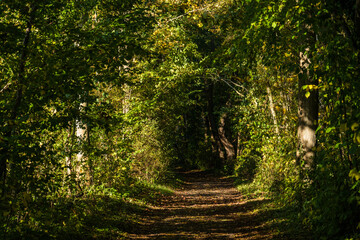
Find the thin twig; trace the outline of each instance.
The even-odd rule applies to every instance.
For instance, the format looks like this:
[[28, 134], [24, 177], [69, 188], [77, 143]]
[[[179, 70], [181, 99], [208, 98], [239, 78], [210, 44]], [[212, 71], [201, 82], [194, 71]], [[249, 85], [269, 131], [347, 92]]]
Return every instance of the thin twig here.
[[2, 93], [9, 88], [12, 83], [10, 82], [8, 82], [0, 91], [0, 93]]
[[224, 82], [238, 94], [239, 96], [243, 97], [245, 96], [236, 89], [228, 82], [224, 79], [219, 77], [218, 79]]

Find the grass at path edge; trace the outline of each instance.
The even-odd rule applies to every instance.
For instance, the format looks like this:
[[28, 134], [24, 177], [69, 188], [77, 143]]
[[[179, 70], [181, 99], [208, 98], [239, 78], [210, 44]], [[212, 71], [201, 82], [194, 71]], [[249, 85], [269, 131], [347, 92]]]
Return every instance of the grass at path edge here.
[[292, 206], [286, 206], [278, 201], [275, 197], [268, 193], [263, 191], [254, 183], [250, 181], [240, 181], [235, 178], [234, 180], [234, 184], [236, 187], [243, 195], [245, 200], [265, 199], [268, 201], [261, 201], [260, 203], [254, 211], [259, 215], [266, 221], [266, 225], [273, 231], [274, 235], [273, 239], [290, 240], [311, 240], [312, 238], [310, 231], [304, 228], [303, 224], [302, 224], [298, 214], [299, 210]]

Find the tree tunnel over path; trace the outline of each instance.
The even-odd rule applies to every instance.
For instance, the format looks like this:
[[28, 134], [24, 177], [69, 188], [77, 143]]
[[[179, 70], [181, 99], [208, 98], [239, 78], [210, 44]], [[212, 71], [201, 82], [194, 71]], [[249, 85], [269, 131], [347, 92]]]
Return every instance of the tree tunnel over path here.
[[247, 238], [260, 239], [260, 235], [273, 236], [262, 213], [254, 211], [264, 200], [247, 201], [231, 187], [230, 179], [217, 177], [200, 172], [184, 173], [184, 188], [158, 206], [151, 208], [146, 216], [138, 216], [139, 212], [157, 198], [163, 185], [170, 187], [176, 180], [176, 168], [209, 170], [235, 178], [237, 182], [247, 182], [250, 191], [262, 193], [276, 205], [291, 210], [288, 217], [298, 222], [299, 229], [311, 229], [316, 239], [360, 239], [360, 0], [354, 0], [56, 0], [0, 0], [0, 239], [115, 239], [131, 227], [138, 217], [143, 217], [143, 222], [129, 238]]

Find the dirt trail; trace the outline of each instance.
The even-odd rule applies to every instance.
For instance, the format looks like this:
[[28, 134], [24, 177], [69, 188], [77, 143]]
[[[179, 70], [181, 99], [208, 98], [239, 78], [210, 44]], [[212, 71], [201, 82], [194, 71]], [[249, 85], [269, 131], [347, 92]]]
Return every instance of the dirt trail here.
[[273, 239], [271, 231], [265, 224], [265, 219], [254, 211], [258, 205], [266, 201], [261, 199], [253, 200], [244, 200], [241, 194], [235, 189], [231, 179], [216, 177], [210, 174], [199, 171], [191, 171], [183, 173], [183, 177], [186, 181], [182, 188], [176, 191], [174, 196], [166, 197], [155, 207], [149, 208], [147, 216], [143, 216], [142, 223], [135, 227], [134, 231], [128, 234], [127, 239], [174, 239], [178, 240], [183, 239], [189, 240], [194, 239]]

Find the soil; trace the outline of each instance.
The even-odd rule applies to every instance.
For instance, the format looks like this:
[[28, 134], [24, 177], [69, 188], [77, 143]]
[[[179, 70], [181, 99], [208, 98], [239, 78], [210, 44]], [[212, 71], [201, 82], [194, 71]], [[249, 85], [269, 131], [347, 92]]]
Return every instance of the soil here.
[[206, 172], [195, 170], [181, 173], [182, 177], [185, 181], [181, 188], [175, 191], [174, 195], [163, 197], [157, 205], [147, 209], [147, 214], [143, 215], [140, 223], [126, 237], [126, 239], [174, 239], [179, 240], [184, 239], [188, 240], [193, 239], [252, 239], [256, 240], [265, 239], [277, 239], [274, 233], [267, 223], [268, 217], [264, 217], [258, 209], [260, 205], [266, 203], [267, 199], [255, 199], [249, 200], [244, 198], [240, 192], [235, 188], [233, 182], [230, 178], [222, 177], [218, 177]]

